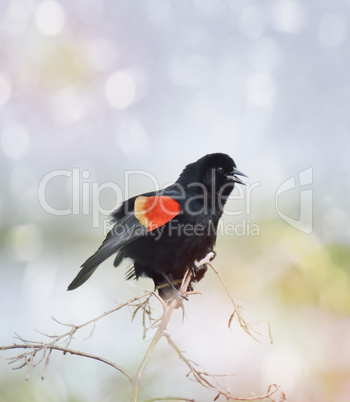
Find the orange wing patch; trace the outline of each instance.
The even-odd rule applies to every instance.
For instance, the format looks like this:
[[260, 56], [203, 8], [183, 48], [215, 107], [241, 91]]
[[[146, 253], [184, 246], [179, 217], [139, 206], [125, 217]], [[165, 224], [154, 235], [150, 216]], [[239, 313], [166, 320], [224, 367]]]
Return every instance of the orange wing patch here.
[[134, 208], [135, 216], [143, 226], [147, 227], [147, 231], [151, 231], [163, 225], [168, 222], [180, 213], [181, 208], [179, 204], [176, 200], [171, 197], [167, 196], [156, 196], [148, 197], [140, 196], [136, 198]]

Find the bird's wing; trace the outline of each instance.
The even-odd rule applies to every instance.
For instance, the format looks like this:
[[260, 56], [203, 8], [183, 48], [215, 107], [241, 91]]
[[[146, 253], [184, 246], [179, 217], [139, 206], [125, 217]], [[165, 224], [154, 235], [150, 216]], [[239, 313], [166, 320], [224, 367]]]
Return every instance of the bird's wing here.
[[104, 241], [97, 251], [82, 264], [81, 269], [78, 274], [68, 287], [68, 290], [72, 290], [82, 285], [93, 273], [98, 266], [106, 259], [131, 242], [145, 235], [149, 232], [165, 224], [179, 214], [181, 210], [180, 204], [173, 198], [169, 196], [159, 195], [151, 196], [139, 196], [134, 199], [134, 210], [129, 212], [122, 216], [120, 212], [115, 224], [111, 231], [107, 235]]
[[78, 274], [68, 287], [68, 290], [72, 290], [82, 285], [92, 274], [101, 263], [124, 246], [147, 233], [147, 229], [137, 220], [133, 212], [130, 212], [119, 220], [110, 231], [97, 251], [82, 264], [81, 269]]
[[143, 196], [140, 196], [135, 199], [134, 212], [135, 216], [141, 224], [143, 226], [148, 230], [146, 231], [152, 231], [162, 226], [171, 220], [180, 213], [181, 209], [180, 204], [172, 197], [168, 195], [162, 195], [158, 196], [151, 196], [147, 197]]

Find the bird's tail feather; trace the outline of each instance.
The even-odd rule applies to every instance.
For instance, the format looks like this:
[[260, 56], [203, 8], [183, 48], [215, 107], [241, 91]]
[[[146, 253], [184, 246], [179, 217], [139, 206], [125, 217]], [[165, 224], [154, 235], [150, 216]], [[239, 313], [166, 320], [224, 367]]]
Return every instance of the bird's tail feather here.
[[[106, 239], [95, 253], [82, 264], [80, 272], [78, 274], [68, 287], [68, 290], [74, 290], [88, 280], [98, 266], [105, 260], [124, 246], [143, 235], [147, 232], [147, 228], [140, 224], [138, 220], [137, 220], [132, 212], [120, 220], [107, 235]], [[121, 252], [120, 258], [116, 257], [115, 265], [119, 264], [123, 256]]]
[[114, 253], [116, 249], [109, 247], [105, 247], [104, 243], [97, 251], [82, 264], [81, 269], [78, 274], [71, 283], [68, 287], [68, 290], [73, 290], [80, 286], [87, 281], [96, 269], [100, 264]]

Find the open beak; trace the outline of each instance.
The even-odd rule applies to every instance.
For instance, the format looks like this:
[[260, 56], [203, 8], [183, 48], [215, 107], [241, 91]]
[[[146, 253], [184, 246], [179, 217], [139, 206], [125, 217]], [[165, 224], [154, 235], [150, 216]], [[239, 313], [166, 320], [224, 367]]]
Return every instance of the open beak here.
[[233, 180], [236, 183], [238, 183], [244, 185], [246, 184], [236, 175], [247, 177], [244, 173], [240, 172], [238, 169], [234, 168], [232, 173], [226, 176], [228, 177], [228, 178]]

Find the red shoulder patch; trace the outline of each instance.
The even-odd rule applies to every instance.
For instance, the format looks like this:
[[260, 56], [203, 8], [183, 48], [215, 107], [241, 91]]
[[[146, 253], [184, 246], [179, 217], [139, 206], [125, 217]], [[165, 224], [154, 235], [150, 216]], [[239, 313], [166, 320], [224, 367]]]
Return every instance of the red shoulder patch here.
[[140, 196], [135, 199], [134, 209], [135, 216], [139, 221], [142, 225], [146, 227], [149, 232], [165, 224], [178, 215], [181, 210], [180, 204], [176, 200], [171, 197], [167, 196], [154, 196], [148, 197]]

